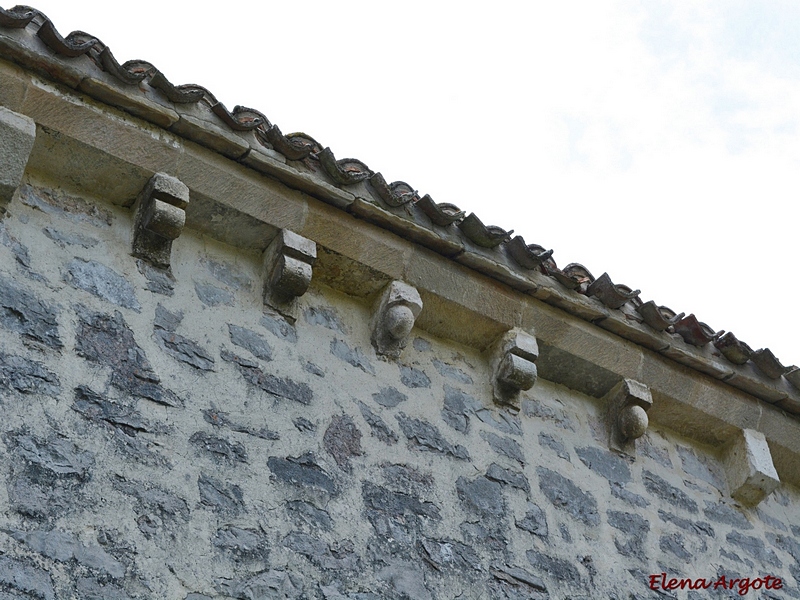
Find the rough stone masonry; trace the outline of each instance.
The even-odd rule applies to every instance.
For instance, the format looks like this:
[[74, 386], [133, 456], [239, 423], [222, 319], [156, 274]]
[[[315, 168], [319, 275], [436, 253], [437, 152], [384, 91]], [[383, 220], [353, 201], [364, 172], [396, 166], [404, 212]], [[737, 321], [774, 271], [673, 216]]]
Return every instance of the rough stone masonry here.
[[120, 242], [130, 224], [130, 213], [31, 182], [18, 190], [2, 229], [0, 293], [3, 470], [0, 598], [57, 598], [326, 598], [613, 598], [708, 597], [698, 593], [651, 591], [648, 576], [665, 571], [670, 577], [781, 576], [786, 586], [758, 597], [795, 599], [800, 556], [797, 490], [784, 485], [753, 510], [730, 499], [719, 453], [654, 426], [640, 439], [636, 458], [610, 451], [598, 401], [542, 379], [523, 397], [520, 410], [492, 403], [490, 365], [477, 350], [416, 331], [398, 361], [379, 356], [370, 343], [370, 306], [319, 284], [302, 297], [295, 322], [265, 307], [258, 291], [259, 258], [197, 235], [184, 235], [174, 251], [171, 273], [157, 273], [124, 251]]

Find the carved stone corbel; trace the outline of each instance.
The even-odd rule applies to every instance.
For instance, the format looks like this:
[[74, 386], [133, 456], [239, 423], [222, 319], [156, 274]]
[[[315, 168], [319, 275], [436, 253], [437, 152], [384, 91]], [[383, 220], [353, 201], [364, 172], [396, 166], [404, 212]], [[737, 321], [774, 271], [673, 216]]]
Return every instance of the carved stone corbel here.
[[265, 281], [264, 288], [264, 302], [284, 315], [294, 319], [295, 300], [308, 290], [312, 277], [312, 267], [317, 258], [316, 243], [291, 231], [282, 229], [265, 250], [263, 264]]
[[629, 379], [623, 379], [605, 396], [606, 420], [609, 433], [609, 448], [629, 454], [635, 454], [635, 441], [645, 433], [649, 423], [647, 412], [652, 406], [652, 398], [649, 387], [639, 382]]
[[724, 452], [724, 465], [732, 497], [743, 504], [749, 506], [757, 505], [778, 487], [780, 481], [772, 460], [770, 451], [763, 433], [749, 429], [744, 429], [729, 443]]
[[186, 221], [185, 209], [189, 202], [189, 188], [176, 178], [162, 173], [157, 173], [150, 180], [139, 195], [134, 205], [134, 222], [132, 246], [132, 254], [146, 260], [159, 267], [170, 267], [172, 242], [180, 236]]
[[538, 375], [535, 363], [539, 356], [538, 344], [535, 336], [515, 327], [502, 336], [495, 346], [492, 362], [494, 399], [497, 403], [519, 407], [519, 396], [521, 391], [530, 389], [535, 384]]
[[401, 281], [394, 281], [387, 286], [379, 299], [373, 314], [371, 329], [372, 333], [371, 339], [377, 353], [393, 358], [399, 357], [407, 342], [417, 317], [422, 309], [422, 301], [418, 292], [415, 288]]
[[17, 113], [0, 106], [0, 216], [5, 210], [22, 181], [25, 169], [34, 144], [36, 133], [35, 121], [26, 116]]

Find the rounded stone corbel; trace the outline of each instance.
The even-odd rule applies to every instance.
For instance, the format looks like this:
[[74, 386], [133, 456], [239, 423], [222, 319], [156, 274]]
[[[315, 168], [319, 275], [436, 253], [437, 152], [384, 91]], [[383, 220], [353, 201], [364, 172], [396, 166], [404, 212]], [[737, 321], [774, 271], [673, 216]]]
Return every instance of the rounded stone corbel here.
[[417, 317], [422, 309], [422, 301], [418, 292], [415, 288], [401, 281], [393, 281], [386, 288], [377, 302], [372, 321], [372, 343], [378, 354], [394, 358], [398, 357], [407, 343]]
[[623, 379], [605, 396], [606, 410], [606, 420], [609, 433], [609, 444], [610, 448], [630, 454], [635, 454], [635, 440], [641, 437], [646, 432], [649, 422], [647, 412], [652, 405], [652, 398], [649, 387], [644, 384], [630, 379]]

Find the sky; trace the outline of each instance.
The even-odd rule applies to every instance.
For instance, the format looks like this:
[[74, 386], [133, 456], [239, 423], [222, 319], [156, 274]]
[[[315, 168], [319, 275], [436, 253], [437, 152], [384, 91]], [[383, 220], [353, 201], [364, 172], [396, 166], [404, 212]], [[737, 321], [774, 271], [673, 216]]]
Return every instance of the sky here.
[[800, 150], [800, 3], [789, 0], [512, 2], [499, 0], [490, 3], [406, 0], [401, 4], [313, 0], [273, 3], [240, 0], [219, 10], [194, 3], [139, 0], [132, 5], [91, 0], [37, 0], [33, 6], [49, 16], [63, 36], [78, 28], [106, 42], [120, 62], [139, 58], [154, 63], [174, 84], [202, 84], [231, 109], [236, 104], [259, 109], [285, 133], [302, 130], [342, 158], [358, 158], [389, 181], [403, 180], [422, 193], [474, 212], [487, 224], [514, 230], [528, 242], [552, 248], [559, 267], [580, 262], [597, 277], [607, 271], [613, 281], [641, 291], [641, 298], [695, 316], [716, 330], [730, 331], [754, 348], [770, 347], [784, 365], [800, 364], [795, 311], [800, 284], [797, 276]]

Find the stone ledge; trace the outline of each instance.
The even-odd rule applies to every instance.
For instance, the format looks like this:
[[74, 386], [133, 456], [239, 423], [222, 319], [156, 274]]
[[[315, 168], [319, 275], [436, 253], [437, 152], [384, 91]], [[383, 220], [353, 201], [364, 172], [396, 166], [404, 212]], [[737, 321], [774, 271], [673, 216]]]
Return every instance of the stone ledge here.
[[121, 108], [134, 115], [161, 127], [168, 128], [178, 122], [179, 116], [177, 112], [147, 97], [143, 93], [139, 98], [123, 92], [115, 85], [96, 77], [87, 77], [80, 82], [79, 89], [98, 100]]

